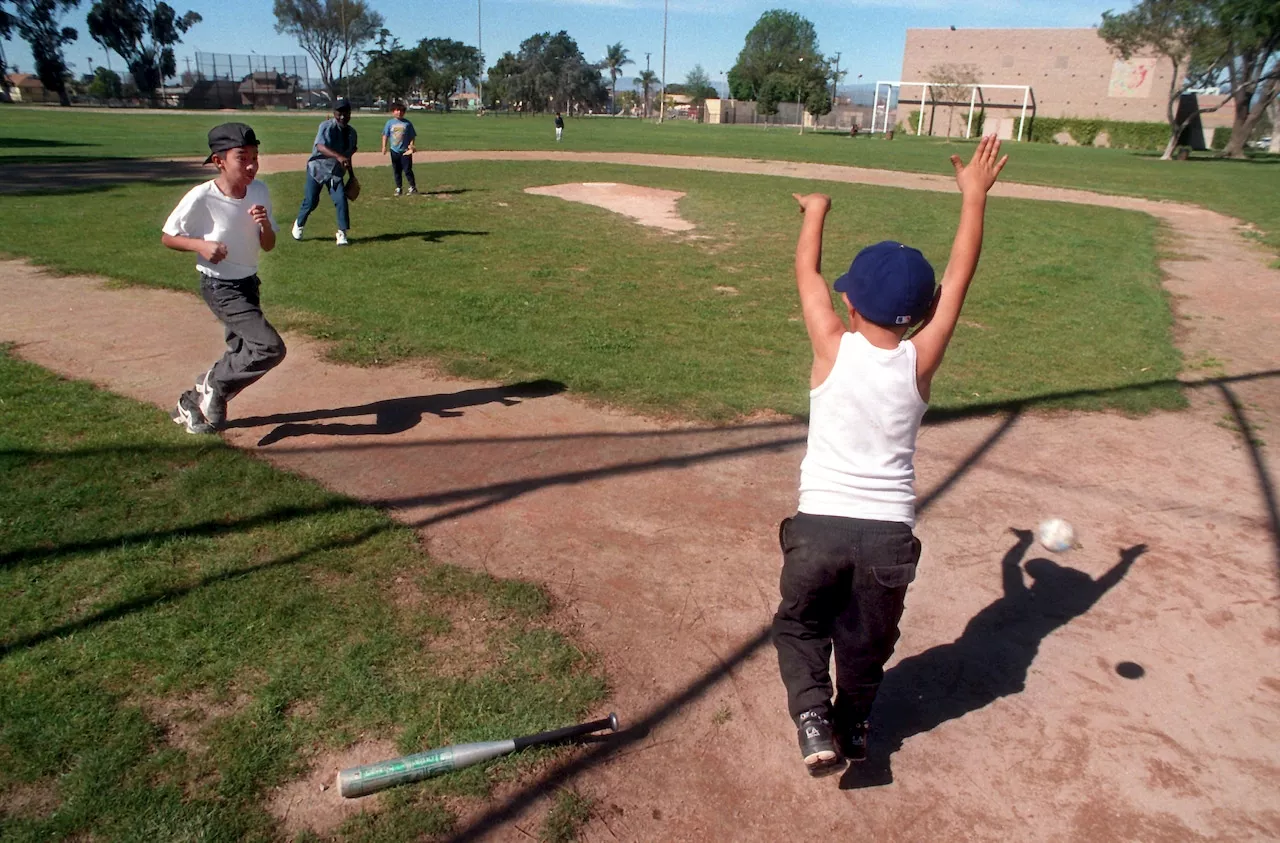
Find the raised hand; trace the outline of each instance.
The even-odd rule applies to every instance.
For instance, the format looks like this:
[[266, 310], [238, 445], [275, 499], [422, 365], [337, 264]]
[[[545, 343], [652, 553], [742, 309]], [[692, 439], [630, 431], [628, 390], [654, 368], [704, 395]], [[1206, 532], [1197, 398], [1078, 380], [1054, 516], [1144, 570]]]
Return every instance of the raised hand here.
[[829, 196], [820, 193], [804, 194], [793, 194], [800, 207], [801, 212], [804, 213], [812, 209], [819, 209], [824, 212], [830, 208], [831, 204], [831, 200]]
[[973, 192], [984, 194], [991, 188], [1008, 160], [1008, 156], [999, 157], [1000, 140], [993, 135], [983, 137], [968, 165], [964, 165], [958, 155], [949, 156], [956, 174], [957, 183], [963, 195]]

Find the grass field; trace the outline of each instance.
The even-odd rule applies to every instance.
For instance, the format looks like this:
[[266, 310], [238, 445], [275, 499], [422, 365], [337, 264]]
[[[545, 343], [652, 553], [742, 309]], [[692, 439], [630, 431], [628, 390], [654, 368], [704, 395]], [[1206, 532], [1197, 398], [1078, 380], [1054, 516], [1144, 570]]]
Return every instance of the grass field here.
[[[434, 564], [420, 551], [413, 533], [378, 513], [236, 452], [216, 439], [194, 441], [159, 412], [15, 361], [0, 350], [0, 630], [0, 840], [10, 842], [59, 840], [279, 840], [264, 803], [272, 788], [294, 777], [317, 753], [367, 737], [395, 738], [404, 752], [456, 741], [495, 739], [575, 722], [606, 692], [598, 667], [551, 627], [548, 597], [536, 587]], [[342, 839], [398, 841], [450, 828], [449, 799], [484, 795], [490, 782], [520, 774], [528, 755], [390, 793], [388, 811], [351, 820]]]
[[[833, 133], [797, 133], [793, 127], [711, 126], [675, 120], [659, 125], [646, 121], [600, 118], [570, 119], [563, 144], [555, 145], [549, 116], [472, 115], [413, 112], [410, 116], [419, 130], [419, 148], [515, 150], [552, 149], [706, 155], [802, 161], [919, 172], [950, 173], [947, 154], [970, 146], [965, 142], [900, 136], [890, 143], [878, 137], [853, 139]], [[1258, 154], [1248, 161], [1230, 161], [1199, 153], [1188, 162], [1162, 162], [1152, 153], [1024, 143], [1007, 146], [1014, 154], [1003, 180], [1195, 203], [1254, 224], [1271, 250], [1280, 254], [1280, 156]], [[160, 114], [5, 107], [0, 112], [0, 158], [16, 162], [53, 157], [206, 155], [205, 132], [216, 122], [227, 119], [249, 119], [263, 138], [263, 153], [308, 152], [322, 113]], [[375, 149], [385, 115], [358, 114], [353, 118], [366, 150]]]
[[[287, 228], [300, 198], [300, 175], [267, 176], [282, 227], [279, 247], [262, 262], [266, 311], [278, 321], [336, 342], [337, 357], [364, 364], [413, 356], [434, 358], [456, 374], [497, 378], [552, 378], [576, 392], [646, 411], [724, 420], [766, 409], [801, 416], [807, 411], [806, 376], [810, 353], [798, 309], [791, 266], [798, 221], [792, 191], [826, 189], [834, 196], [825, 268], [834, 279], [861, 246], [884, 238], [911, 241], [941, 268], [946, 260], [959, 209], [955, 196], [787, 179], [592, 165], [589, 178], [684, 190], [681, 212], [698, 225], [696, 240], [647, 229], [608, 211], [521, 192], [525, 186], [583, 180], [583, 168], [569, 164], [481, 162], [417, 167], [424, 196], [392, 198], [387, 168], [367, 172], [364, 196], [354, 205], [354, 244], [343, 251], [332, 246], [333, 206], [321, 204], [301, 245], [288, 238]], [[1145, 215], [1102, 208], [998, 199], [991, 201], [984, 262], [932, 400], [938, 410], [1039, 399], [1052, 406], [1115, 407], [1135, 411], [1182, 405], [1177, 389], [1166, 384], [1179, 370], [1166, 303], [1155, 268], [1154, 221]], [[64, 270], [98, 273], [136, 283], [194, 290], [193, 258], [160, 247], [158, 228], [187, 186], [172, 183], [134, 185], [67, 195], [52, 193], [0, 197], [0, 249]], [[1164, 385], [1059, 401], [1057, 394], [1159, 383]]]

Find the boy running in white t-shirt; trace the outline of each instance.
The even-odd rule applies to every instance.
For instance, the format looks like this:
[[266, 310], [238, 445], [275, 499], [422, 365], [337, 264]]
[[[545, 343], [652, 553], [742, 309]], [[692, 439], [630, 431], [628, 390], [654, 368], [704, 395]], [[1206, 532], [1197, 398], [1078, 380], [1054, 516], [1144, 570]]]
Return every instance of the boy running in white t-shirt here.
[[259, 251], [269, 251], [275, 246], [277, 226], [273, 218], [271, 201], [266, 185], [254, 180], [258, 167], [258, 140], [252, 128], [242, 123], [226, 123], [213, 128], [207, 136], [211, 153], [205, 163], [214, 163], [220, 172], [217, 178], [190, 189], [164, 223], [162, 243], [173, 250], [196, 252], [202, 297], [224, 327], [227, 351], [209, 370], [198, 377], [194, 388], [182, 394], [171, 417], [191, 433], [211, 433], [225, 425], [227, 402], [285, 359], [285, 343], [260, 310], [258, 267]]

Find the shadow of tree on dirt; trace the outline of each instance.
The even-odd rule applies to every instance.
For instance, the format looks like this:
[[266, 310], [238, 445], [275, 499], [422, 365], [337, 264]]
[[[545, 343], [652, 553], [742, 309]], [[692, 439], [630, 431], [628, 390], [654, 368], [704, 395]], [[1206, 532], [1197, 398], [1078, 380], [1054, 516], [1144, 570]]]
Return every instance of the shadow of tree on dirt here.
[[116, 159], [77, 159], [52, 157], [9, 169], [4, 180], [0, 185], [0, 195], [30, 192], [58, 194], [84, 192], [137, 181], [190, 180], [211, 177], [216, 174], [212, 167], [203, 166], [198, 160]]
[[[1021, 693], [1041, 642], [1058, 629], [1091, 609], [1110, 589], [1117, 585], [1147, 548], [1143, 543], [1120, 551], [1120, 561], [1097, 580], [1080, 571], [1040, 557], [1021, 562], [1034, 541], [1030, 530], [1012, 529], [1017, 540], [1001, 560], [1004, 594], [974, 616], [958, 639], [902, 660], [886, 673], [875, 703], [867, 761], [851, 765], [840, 780], [842, 790], [878, 786], [893, 782], [889, 758], [911, 737], [985, 707], [1001, 698]], [[1032, 583], [1028, 588], [1023, 575], [1024, 568]]]

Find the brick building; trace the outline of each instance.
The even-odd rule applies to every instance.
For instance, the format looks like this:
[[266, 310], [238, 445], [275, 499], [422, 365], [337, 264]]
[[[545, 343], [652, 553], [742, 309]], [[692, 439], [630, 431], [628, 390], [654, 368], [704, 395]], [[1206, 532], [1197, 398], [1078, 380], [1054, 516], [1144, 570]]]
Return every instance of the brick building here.
[[[907, 29], [901, 81], [931, 81], [941, 76], [966, 77], [990, 84], [1031, 86], [1032, 100], [1027, 116], [1085, 118], [1164, 123], [1172, 69], [1168, 60], [1151, 55], [1122, 60], [1114, 54], [1094, 29], [1062, 29]], [[986, 90], [987, 131], [1016, 137], [1023, 92]], [[903, 124], [920, 109], [921, 89], [904, 86], [900, 92], [896, 122]], [[1202, 115], [1204, 127], [1231, 127], [1230, 107]], [[959, 112], [959, 135], [963, 133], [971, 89], [965, 88], [952, 97], [964, 101], [948, 108]], [[944, 134], [948, 125], [938, 120], [933, 104], [933, 134]], [[1201, 95], [1201, 106], [1218, 104], [1223, 97]], [[931, 131], [926, 117], [925, 133]]]

